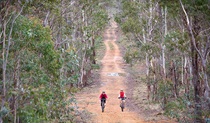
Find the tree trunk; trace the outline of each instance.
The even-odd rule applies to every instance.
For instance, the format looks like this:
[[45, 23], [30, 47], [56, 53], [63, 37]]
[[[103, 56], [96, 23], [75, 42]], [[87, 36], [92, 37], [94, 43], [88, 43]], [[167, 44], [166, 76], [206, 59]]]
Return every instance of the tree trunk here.
[[12, 104], [12, 108], [11, 108], [13, 112], [12, 111], [14, 118], [14, 123], [16, 123], [17, 119], [17, 102], [18, 104], [17, 97], [18, 90], [19, 80], [19, 72], [20, 60], [18, 56], [19, 56], [17, 52], [16, 54], [15, 52], [16, 60], [14, 68], [14, 82], [13, 86], [14, 90], [13, 99], [11, 100], [13, 100]]
[[[166, 77], [166, 67], [165, 54], [165, 46], [162, 42], [161, 48], [162, 46], [162, 55], [163, 67], [164, 77]], [[165, 38], [168, 32], [166, 31], [168, 30], [167, 27], [167, 7], [165, 7], [164, 14], [164, 25], [165, 29], [164, 30], [164, 39]], [[164, 41], [165, 39], [162, 40]]]
[[[194, 87], [195, 106], [195, 111], [194, 109], [195, 115], [194, 123], [202, 123], [202, 116], [201, 99], [200, 95], [201, 89], [199, 77], [198, 57], [198, 53], [200, 54], [197, 48], [198, 46], [198, 42], [195, 40], [198, 33], [198, 31], [196, 27], [197, 25], [196, 21], [196, 17], [192, 18], [195, 19], [193, 24], [192, 21], [193, 20], [190, 20], [188, 15], [185, 9], [183, 3], [182, 5], [182, 0], [178, 0], [180, 1], [180, 4], [185, 15], [185, 19], [184, 19], [186, 23], [188, 31], [188, 34], [190, 38], [191, 55], [192, 65], [192, 73], [193, 77], [192, 80]], [[194, 32], [193, 30], [194, 28]]]
[[204, 78], [204, 97], [207, 103], [208, 107], [208, 111], [210, 111], [210, 88], [208, 82], [208, 78], [206, 68], [206, 61], [204, 60], [202, 60], [203, 73], [204, 75], [203, 74]]
[[78, 83], [78, 86], [80, 86], [80, 84], [82, 88], [84, 86], [83, 79], [85, 70], [84, 72], [85, 59], [86, 53], [86, 51], [83, 55], [82, 60], [80, 71], [80, 75], [81, 73], [80, 78], [80, 83]]
[[178, 86], [177, 74], [176, 67], [175, 63], [173, 61], [173, 72], [174, 78], [173, 76], [174, 80], [174, 88], [176, 96], [176, 98], [179, 97]]
[[190, 74], [189, 74], [188, 70], [189, 72], [188, 68], [189, 69], [187, 66], [187, 59], [185, 56], [184, 65], [184, 76], [183, 81], [185, 88], [185, 92], [187, 95], [188, 100], [189, 98], [189, 93], [190, 83], [188, 78]]
[[[9, 9], [11, 8], [7, 6], [11, 5], [10, 4], [10, 1], [6, 1], [8, 2], [4, 5], [2, 5], [2, 8], [5, 8], [5, 11], [1, 12], [3, 13], [2, 17], [3, 19], [1, 23], [3, 28], [2, 29], [3, 41], [2, 40], [3, 45], [2, 50], [2, 71], [3, 71], [2, 75], [3, 91], [3, 95], [1, 101], [1, 108], [5, 107], [4, 106], [4, 104], [6, 100], [6, 95], [7, 91], [6, 84], [6, 74], [7, 62], [9, 54], [10, 48], [10, 43], [12, 38], [12, 34], [13, 26], [16, 20], [22, 12], [23, 8], [22, 6], [21, 9], [18, 13], [15, 14], [17, 15], [10, 15], [9, 19], [11, 19], [11, 23], [9, 31], [9, 34], [6, 34], [7, 27], [7, 23], [10, 21], [4, 18], [7, 18]], [[2, 117], [0, 118], [0, 122], [3, 122]], [[17, 12], [16, 10], [13, 11]], [[7, 42], [5, 41], [8, 40]]]
[[201, 111], [202, 111], [201, 107], [201, 103], [200, 92], [201, 91], [200, 82], [198, 78], [199, 77], [198, 72], [198, 56], [196, 52], [195, 53], [194, 45], [193, 47], [191, 42], [192, 61], [192, 68], [193, 80], [192, 80], [194, 84], [194, 88], [195, 104], [195, 122], [197, 123], [201, 123], [202, 121], [202, 116], [201, 118], [202, 114]]
[[171, 61], [171, 80], [173, 83], [173, 89], [174, 97], [177, 98], [178, 96], [178, 92], [177, 87], [178, 85], [176, 73], [176, 69], [174, 61]]
[[[92, 37], [92, 46], [91, 47], [92, 47], [92, 52], [93, 54], [92, 54], [92, 64], [96, 64], [95, 56], [96, 57], [96, 52], [95, 52], [95, 39], [94, 36]], [[94, 34], [93, 34], [94, 35]]]
[[157, 67], [156, 69], [157, 64], [156, 66], [156, 60], [154, 60], [153, 65], [153, 75], [154, 73], [153, 78], [153, 82], [154, 80], [153, 87], [153, 100], [154, 100], [158, 99], [156, 98], [157, 90], [157, 79], [156, 75], [157, 77], [156, 73], [158, 73], [156, 71]]
[[[6, 60], [5, 55], [6, 57], [5, 53], [6, 55], [6, 21], [3, 21], [2, 23], [3, 27], [2, 29], [3, 33], [2, 31], [3, 36], [3, 40], [2, 55], [2, 63], [3, 61], [2, 66], [2, 72], [3, 70], [2, 76], [3, 90], [3, 94], [1, 98], [1, 109], [4, 107], [6, 98]], [[1, 116], [0, 119], [0, 123], [3, 123], [3, 120]]]

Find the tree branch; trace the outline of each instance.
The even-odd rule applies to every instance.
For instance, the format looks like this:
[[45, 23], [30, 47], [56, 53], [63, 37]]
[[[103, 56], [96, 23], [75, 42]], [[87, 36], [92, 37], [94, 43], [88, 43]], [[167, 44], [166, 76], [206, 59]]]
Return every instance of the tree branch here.
[[179, 0], [183, 11], [185, 15], [187, 20], [185, 21], [187, 21], [187, 25], [192, 39], [193, 44], [200, 57], [203, 58], [202, 54], [201, 53], [198, 49], [195, 42], [195, 38], [192, 30], [192, 25], [189, 20], [189, 18], [183, 4], [181, 0]]
[[14, 23], [16, 20], [20, 15], [21, 14], [24, 7], [23, 5], [20, 11], [14, 18], [12, 21], [11, 29], [10, 30], [8, 38], [8, 42], [6, 56], [6, 60], [5, 58], [7, 64], [8, 54], [9, 56], [9, 50], [10, 44], [11, 40], [10, 42], [12, 33]]

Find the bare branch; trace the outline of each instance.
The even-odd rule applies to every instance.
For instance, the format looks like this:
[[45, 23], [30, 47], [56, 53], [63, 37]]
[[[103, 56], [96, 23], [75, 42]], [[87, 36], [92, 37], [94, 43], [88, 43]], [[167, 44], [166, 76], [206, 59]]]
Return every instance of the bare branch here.
[[63, 41], [55, 44], [58, 45], [62, 44], [68, 41], [69, 39], [66, 35], [66, 39]]
[[10, 44], [11, 40], [10, 42], [12, 33], [14, 23], [16, 20], [20, 15], [21, 14], [24, 7], [23, 5], [20, 11], [14, 18], [12, 22], [12, 23], [10, 31], [8, 38], [8, 42], [6, 56], [6, 62], [7, 64], [7, 59], [9, 54], [9, 50]]
[[195, 38], [192, 30], [192, 25], [189, 20], [189, 18], [183, 4], [181, 0], [179, 0], [183, 11], [186, 17], [187, 21], [187, 25], [192, 39], [193, 44], [200, 57], [203, 59], [203, 55], [202, 54], [198, 49], [195, 42]]
[[48, 11], [43, 24], [45, 28], [48, 24], [48, 18], [50, 13], [49, 9]]
[[210, 52], [210, 36], [207, 37], [207, 42], [204, 54], [204, 58], [207, 59], [208, 55]]
[[187, 20], [187, 25], [189, 26], [190, 25], [189, 20], [189, 18], [186, 11], [185, 10], [185, 9], [181, 0], [179, 0], [182, 8]]

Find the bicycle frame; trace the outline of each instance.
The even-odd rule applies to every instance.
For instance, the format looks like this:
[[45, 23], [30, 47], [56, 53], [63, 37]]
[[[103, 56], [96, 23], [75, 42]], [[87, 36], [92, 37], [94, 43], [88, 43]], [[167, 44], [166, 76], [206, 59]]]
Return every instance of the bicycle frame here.
[[122, 113], [124, 111], [125, 105], [125, 100], [123, 100], [121, 99], [120, 105]]
[[101, 104], [102, 112], [104, 112], [105, 104], [105, 99], [101, 99]]

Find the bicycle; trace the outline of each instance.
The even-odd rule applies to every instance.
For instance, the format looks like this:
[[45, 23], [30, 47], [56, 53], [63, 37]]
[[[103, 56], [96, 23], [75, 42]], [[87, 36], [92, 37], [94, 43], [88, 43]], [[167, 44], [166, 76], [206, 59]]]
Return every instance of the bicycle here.
[[125, 106], [125, 101], [126, 97], [122, 98], [118, 98], [121, 99], [120, 108], [121, 106], [121, 110], [123, 113]]
[[101, 99], [101, 104], [102, 112], [104, 112], [105, 106], [105, 100], [107, 99]]
[[122, 100], [120, 105], [121, 109], [122, 113], [125, 107], [125, 102]]

